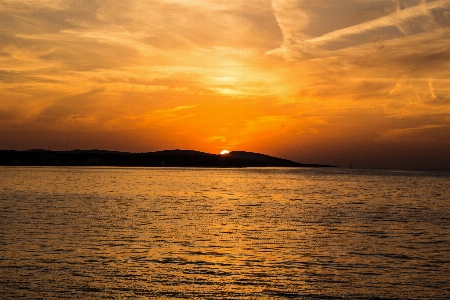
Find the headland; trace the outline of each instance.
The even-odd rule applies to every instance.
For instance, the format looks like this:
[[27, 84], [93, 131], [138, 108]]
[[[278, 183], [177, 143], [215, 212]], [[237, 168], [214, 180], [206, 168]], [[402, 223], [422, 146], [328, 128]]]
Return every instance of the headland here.
[[55, 151], [40, 149], [34, 149], [25, 151], [11, 150], [0, 150], [0, 165], [5, 166], [112, 166], [135, 167], [316, 167], [335, 167], [330, 165], [310, 164], [305, 164], [263, 154], [243, 151], [233, 151], [225, 155], [213, 154], [192, 150], [181, 150], [179, 149], [140, 153], [124, 152], [104, 150], [85, 150]]

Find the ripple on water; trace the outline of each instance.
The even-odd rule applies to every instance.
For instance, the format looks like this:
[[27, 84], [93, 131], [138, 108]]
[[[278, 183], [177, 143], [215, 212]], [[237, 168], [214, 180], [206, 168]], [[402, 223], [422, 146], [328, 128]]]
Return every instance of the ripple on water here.
[[446, 173], [361, 171], [305, 169], [202, 169], [48, 168], [4, 168], [0, 174], [0, 287], [5, 298], [67, 299], [132, 298], [287, 299], [450, 299], [450, 236], [450, 182]]

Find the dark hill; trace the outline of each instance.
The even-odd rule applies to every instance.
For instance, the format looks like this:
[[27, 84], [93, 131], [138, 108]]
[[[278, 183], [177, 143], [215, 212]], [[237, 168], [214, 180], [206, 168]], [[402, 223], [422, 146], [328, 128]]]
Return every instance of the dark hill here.
[[166, 150], [154, 152], [142, 153], [135, 153], [101, 150], [86, 150], [54, 151], [39, 149], [25, 151], [5, 150], [0, 150], [0, 165], [7, 166], [100, 166], [149, 167], [329, 167], [321, 165], [311, 165], [301, 164], [291, 161], [266, 155], [241, 151], [234, 151], [227, 155], [217, 155], [191, 150]]
[[242, 159], [256, 161], [264, 163], [266, 166], [287, 167], [298, 167], [302, 164], [295, 162], [285, 159], [274, 157], [268, 155], [250, 152], [242, 151], [233, 151], [228, 154], [229, 157]]
[[327, 165], [309, 164], [305, 164], [299, 163], [289, 160], [275, 157], [263, 154], [243, 151], [232, 151], [227, 155], [233, 158], [236, 158], [261, 162], [266, 166], [271, 167], [332, 167]]
[[153, 152], [149, 152], [149, 154], [160, 155], [199, 155], [216, 156], [213, 154], [211, 154], [199, 151], [193, 150], [184, 150], [176, 149], [174, 150], [164, 150]]

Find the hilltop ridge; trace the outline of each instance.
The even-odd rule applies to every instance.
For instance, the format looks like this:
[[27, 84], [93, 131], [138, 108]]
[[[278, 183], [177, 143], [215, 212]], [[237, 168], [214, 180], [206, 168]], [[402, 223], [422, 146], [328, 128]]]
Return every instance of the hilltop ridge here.
[[261, 162], [267, 165], [267, 166], [288, 167], [294, 167], [303, 166], [306, 164], [301, 164], [293, 161], [281, 158], [271, 156], [264, 154], [257, 153], [244, 151], [233, 151], [228, 154], [228, 155], [233, 158], [234, 158], [257, 161]]
[[179, 149], [140, 153], [136, 153], [94, 149], [92, 150], [82, 150], [78, 149], [67, 151], [56, 151], [41, 149], [33, 149], [24, 151], [12, 150], [0, 150], [0, 165], [5, 166], [113, 166], [136, 167], [333, 167], [328, 165], [310, 164], [303, 164], [292, 161], [263, 154], [243, 151], [233, 151], [224, 155], [207, 153], [194, 150], [181, 150]]

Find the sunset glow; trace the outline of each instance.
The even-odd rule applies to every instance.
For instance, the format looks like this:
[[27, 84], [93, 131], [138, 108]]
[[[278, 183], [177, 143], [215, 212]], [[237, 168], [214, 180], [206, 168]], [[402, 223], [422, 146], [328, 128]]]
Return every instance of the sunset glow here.
[[183, 1], [179, 0], [110, 2], [104, 1], [26, 1], [0, 0], [0, 148], [25, 150], [35, 148], [58, 150], [83, 149], [104, 149], [135, 152], [143, 152], [167, 149], [189, 149], [217, 153], [224, 148], [257, 152], [286, 158], [305, 163], [320, 163], [347, 166], [350, 160], [355, 167], [392, 168], [450, 168], [448, 152], [450, 145], [450, 0], [398, 0], [394, 1], [374, 0], [353, 1], [317, 0]]
[[223, 150], [219, 153], [222, 155], [230, 154], [229, 153], [229, 151], [227, 150]]

